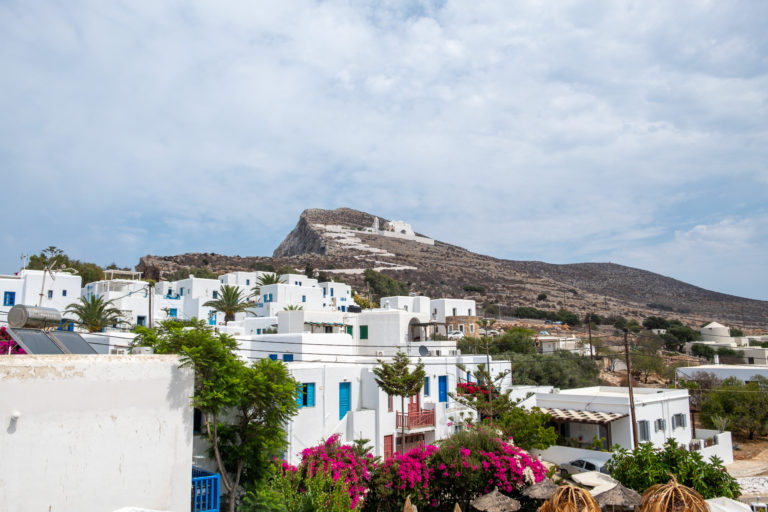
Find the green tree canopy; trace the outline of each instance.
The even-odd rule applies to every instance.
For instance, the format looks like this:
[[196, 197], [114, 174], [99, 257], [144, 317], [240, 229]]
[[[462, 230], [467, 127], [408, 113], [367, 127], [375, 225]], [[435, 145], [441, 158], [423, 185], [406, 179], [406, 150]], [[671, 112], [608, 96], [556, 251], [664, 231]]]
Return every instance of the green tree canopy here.
[[552, 354], [528, 354], [522, 355], [510, 354], [513, 380], [515, 384], [530, 385], [550, 385], [564, 389], [580, 387], [594, 386], [599, 384], [599, 369], [596, 362], [587, 357], [565, 351], [559, 351]]
[[243, 483], [253, 485], [268, 475], [267, 470], [274, 456], [279, 455], [286, 445], [285, 425], [297, 412], [296, 397], [299, 385], [290, 375], [282, 362], [262, 358], [249, 366], [236, 356], [237, 342], [229, 336], [216, 333], [201, 321], [195, 320], [186, 322], [172, 321], [161, 322], [157, 328], [137, 327], [136, 345], [153, 347], [156, 353], [181, 353], [183, 364], [192, 366], [196, 375], [192, 405], [201, 411], [208, 440], [221, 476], [221, 481], [228, 494], [230, 512], [234, 512], [237, 500], [241, 493]]
[[715, 417], [727, 418], [732, 426], [750, 439], [753, 439], [755, 434], [764, 432], [768, 427], [768, 379], [758, 375], [754, 375], [747, 384], [734, 377], [729, 378], [703, 395], [702, 401], [701, 422], [711, 428], [716, 427]]
[[[414, 395], [419, 392], [425, 381], [426, 373], [424, 370], [424, 366], [420, 358], [413, 369], [410, 368], [411, 364], [407, 355], [399, 350], [390, 363], [378, 359], [379, 366], [373, 369], [376, 382], [388, 395], [401, 397], [401, 411], [405, 413], [404, 399]], [[403, 421], [401, 435], [403, 441], [401, 445], [401, 453], [403, 453], [405, 443], [404, 432], [405, 423]]]
[[364, 271], [364, 279], [376, 301], [380, 301], [381, 297], [408, 295], [408, 285], [387, 275], [369, 268]]
[[205, 307], [211, 307], [220, 312], [225, 313], [225, 325], [230, 321], [234, 320], [236, 314], [247, 310], [250, 306], [244, 293], [238, 286], [230, 285], [222, 285], [218, 293], [219, 298], [207, 301], [202, 305]]
[[90, 332], [98, 332], [109, 326], [114, 325], [123, 318], [122, 312], [114, 306], [113, 301], [105, 301], [104, 298], [94, 295], [87, 297], [80, 297], [79, 301], [68, 305], [63, 313], [74, 315], [76, 319], [75, 323], [80, 326], [85, 328]]
[[669, 438], [666, 442], [663, 450], [658, 450], [650, 443], [642, 443], [631, 451], [621, 448], [615, 448], [613, 456], [606, 466], [611, 475], [625, 486], [641, 493], [653, 485], [667, 482], [672, 475], [680, 483], [694, 489], [706, 499], [720, 497], [737, 498], [740, 493], [740, 487], [735, 478], [728, 474], [720, 460], [714, 457], [708, 461], [704, 460], [700, 453], [692, 452], [677, 444], [674, 438]]
[[537, 350], [534, 339], [536, 332], [532, 330], [519, 327], [515, 327], [506, 331], [503, 335], [496, 339], [492, 346], [492, 353], [500, 353], [513, 352], [521, 354], [529, 354], [536, 353]]
[[54, 246], [49, 246], [39, 254], [31, 256], [28, 263], [27, 268], [34, 270], [42, 270], [46, 268], [55, 271], [64, 268], [74, 269], [81, 278], [83, 286], [91, 282], [98, 281], [104, 279], [104, 274], [102, 268], [94, 263], [82, 262], [78, 260], [69, 258], [62, 250]]

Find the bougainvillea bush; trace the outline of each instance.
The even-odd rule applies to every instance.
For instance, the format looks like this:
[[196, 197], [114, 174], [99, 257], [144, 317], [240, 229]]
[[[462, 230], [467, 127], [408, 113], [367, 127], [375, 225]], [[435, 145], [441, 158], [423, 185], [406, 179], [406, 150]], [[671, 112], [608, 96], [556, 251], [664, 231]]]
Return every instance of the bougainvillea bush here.
[[480, 426], [456, 434], [440, 443], [439, 447], [425, 446], [413, 449], [403, 455], [397, 455], [378, 466], [365, 505], [365, 511], [400, 511], [407, 495], [422, 510], [451, 511], [457, 502], [463, 510], [468, 510], [469, 501], [498, 487], [499, 491], [510, 496], [518, 496], [524, 488], [545, 478], [547, 469], [536, 459], [523, 450], [502, 440], [496, 432], [488, 427]]
[[[303, 450], [301, 455], [302, 460], [297, 468], [282, 461], [278, 477], [288, 480], [300, 494], [315, 487], [320, 483], [326, 484], [332, 481], [337, 487], [343, 487], [349, 499], [347, 501], [334, 499], [334, 503], [325, 503], [323, 510], [336, 510], [340, 502], [348, 504], [347, 509], [362, 509], [362, 502], [369, 488], [369, 482], [376, 466], [372, 455], [359, 456], [351, 445], [342, 445], [339, 441], [339, 437], [336, 433], [328, 439], [325, 443]], [[330, 496], [332, 492], [328, 491]]]
[[26, 353], [11, 337], [6, 331], [6, 327], [0, 327], [0, 355], [19, 354], [24, 354]]

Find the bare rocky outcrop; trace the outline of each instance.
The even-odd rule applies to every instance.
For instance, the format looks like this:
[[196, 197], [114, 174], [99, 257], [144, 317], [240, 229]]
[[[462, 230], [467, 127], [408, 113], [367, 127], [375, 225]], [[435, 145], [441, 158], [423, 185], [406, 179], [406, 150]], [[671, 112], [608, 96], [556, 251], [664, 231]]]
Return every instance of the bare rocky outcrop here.
[[[204, 267], [219, 273], [256, 268], [267, 263], [275, 268], [289, 267], [301, 272], [308, 265], [364, 291], [362, 269], [375, 268], [409, 284], [411, 291], [434, 297], [468, 297], [487, 304], [496, 304], [508, 309], [520, 306], [530, 306], [551, 310], [566, 308], [581, 314], [588, 312], [638, 318], [654, 315], [680, 319], [692, 325], [714, 319], [738, 327], [768, 326], [768, 302], [741, 298], [707, 290], [658, 274], [611, 263], [587, 263], [560, 265], [541, 262], [504, 260], [473, 253], [463, 248], [430, 239], [425, 243], [387, 232], [385, 226], [402, 225], [364, 212], [346, 208], [333, 210], [309, 209], [302, 213], [296, 226], [276, 249], [272, 257], [230, 257], [209, 253], [143, 257], [136, 269], [157, 280], [179, 268]], [[547, 299], [537, 300], [540, 294], [546, 294]]]

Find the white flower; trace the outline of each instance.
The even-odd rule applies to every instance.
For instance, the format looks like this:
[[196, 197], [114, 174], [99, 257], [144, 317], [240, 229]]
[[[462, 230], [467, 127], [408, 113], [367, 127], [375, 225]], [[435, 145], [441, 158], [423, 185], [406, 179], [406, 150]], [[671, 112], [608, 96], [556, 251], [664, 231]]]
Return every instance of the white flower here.
[[533, 472], [530, 466], [526, 466], [523, 470], [523, 475], [524, 479], [529, 485], [535, 483], [535, 477]]

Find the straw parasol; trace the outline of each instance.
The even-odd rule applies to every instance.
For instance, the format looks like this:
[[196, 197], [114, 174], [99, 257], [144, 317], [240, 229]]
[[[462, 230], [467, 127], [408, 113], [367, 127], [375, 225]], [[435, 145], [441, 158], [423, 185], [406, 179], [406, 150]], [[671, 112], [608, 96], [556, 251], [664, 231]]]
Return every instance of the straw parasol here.
[[619, 483], [612, 488], [595, 496], [596, 501], [602, 506], [633, 508], [641, 504], [642, 498], [639, 493], [626, 487]]
[[558, 489], [558, 485], [548, 478], [546, 478], [541, 481], [525, 489], [522, 493], [525, 496], [534, 499], [545, 500], [551, 498]]
[[587, 490], [571, 485], [564, 485], [559, 487], [551, 498], [543, 503], [538, 512], [600, 512], [601, 510], [599, 505]]
[[685, 486], [678, 483], [674, 475], [671, 480], [666, 484], [657, 484], [648, 488], [642, 496], [642, 501], [638, 510], [640, 512], [710, 512], [707, 504], [701, 495], [693, 489]]
[[471, 506], [478, 511], [483, 512], [516, 512], [521, 508], [521, 504], [518, 501], [501, 494], [497, 488], [491, 492], [477, 498], [470, 503]]

